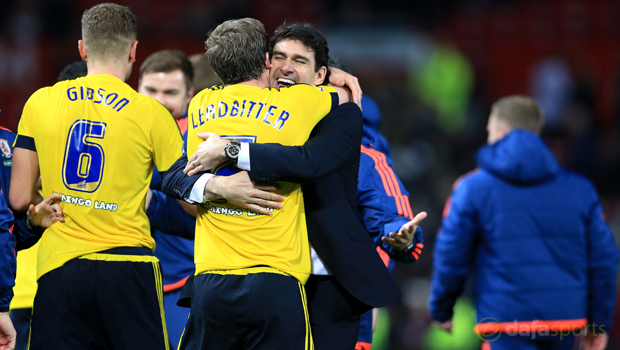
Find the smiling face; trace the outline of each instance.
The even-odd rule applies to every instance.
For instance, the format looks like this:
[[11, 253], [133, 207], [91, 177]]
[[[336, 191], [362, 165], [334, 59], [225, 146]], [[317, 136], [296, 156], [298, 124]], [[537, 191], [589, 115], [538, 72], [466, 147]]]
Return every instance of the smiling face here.
[[144, 95], [154, 98], [167, 108], [171, 113], [175, 119], [179, 119], [185, 115], [189, 103], [193, 94], [193, 88], [188, 89], [185, 80], [185, 78], [181, 70], [176, 70], [169, 72], [157, 72], [144, 74], [140, 80], [139, 85], [138, 92]]
[[270, 86], [276, 88], [290, 86], [299, 83], [303, 83], [313, 85], [319, 85], [323, 83], [327, 68], [322, 66], [317, 72], [315, 69], [315, 55], [313, 51], [298, 40], [285, 39], [277, 43], [274, 47], [271, 59], [272, 67], [270, 73]]

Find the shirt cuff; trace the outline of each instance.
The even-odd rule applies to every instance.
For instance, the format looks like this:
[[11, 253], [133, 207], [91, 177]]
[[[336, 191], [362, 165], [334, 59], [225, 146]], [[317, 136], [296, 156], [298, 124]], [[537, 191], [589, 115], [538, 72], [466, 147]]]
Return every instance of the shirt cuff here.
[[237, 161], [237, 167], [242, 170], [251, 171], [250, 162], [250, 154], [249, 143], [247, 143], [243, 142], [242, 144], [241, 142], [241, 147], [239, 155]]
[[190, 193], [188, 200], [194, 203], [204, 203], [204, 190], [207, 184], [208, 180], [212, 178], [215, 175], [210, 173], [206, 173], [201, 175], [199, 179], [195, 182]]

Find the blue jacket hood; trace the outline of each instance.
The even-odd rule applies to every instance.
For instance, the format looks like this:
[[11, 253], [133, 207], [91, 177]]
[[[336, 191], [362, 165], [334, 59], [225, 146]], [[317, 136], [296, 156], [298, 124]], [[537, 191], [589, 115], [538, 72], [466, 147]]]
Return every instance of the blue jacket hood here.
[[362, 145], [369, 147], [375, 142], [375, 139], [373, 135], [370, 127], [366, 125], [364, 125], [363, 130], [362, 141]]
[[364, 95], [361, 102], [362, 104], [362, 109], [363, 121], [365, 126], [367, 125], [375, 129], [379, 128], [381, 121], [381, 115], [378, 107], [374, 101], [368, 97]]
[[508, 181], [520, 183], [533, 183], [546, 181], [554, 177], [559, 172], [560, 167], [556, 159], [540, 137], [529, 131], [517, 129], [511, 132], [500, 140], [492, 145], [488, 144], [482, 147], [477, 154], [477, 162], [479, 167], [488, 171], [495, 175]]

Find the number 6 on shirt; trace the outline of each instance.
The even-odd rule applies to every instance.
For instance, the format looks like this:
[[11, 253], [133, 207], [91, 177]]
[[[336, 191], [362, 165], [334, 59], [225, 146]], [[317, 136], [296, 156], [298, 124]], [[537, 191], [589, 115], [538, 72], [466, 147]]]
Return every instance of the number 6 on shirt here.
[[101, 182], [105, 160], [103, 148], [96, 141], [96, 139], [103, 139], [105, 134], [106, 127], [105, 123], [81, 119], [74, 122], [69, 130], [63, 163], [63, 182], [68, 189], [91, 193], [97, 190]]

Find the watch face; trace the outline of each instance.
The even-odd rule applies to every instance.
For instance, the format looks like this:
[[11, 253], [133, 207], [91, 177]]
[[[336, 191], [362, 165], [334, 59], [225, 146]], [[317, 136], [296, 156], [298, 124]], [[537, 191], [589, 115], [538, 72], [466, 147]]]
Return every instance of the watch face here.
[[229, 159], [237, 159], [240, 152], [240, 145], [232, 142], [227, 145], [225, 149], [226, 157]]
[[234, 147], [229, 147], [229, 155], [232, 157], [237, 157], [240, 151], [238, 147], [232, 146]]

